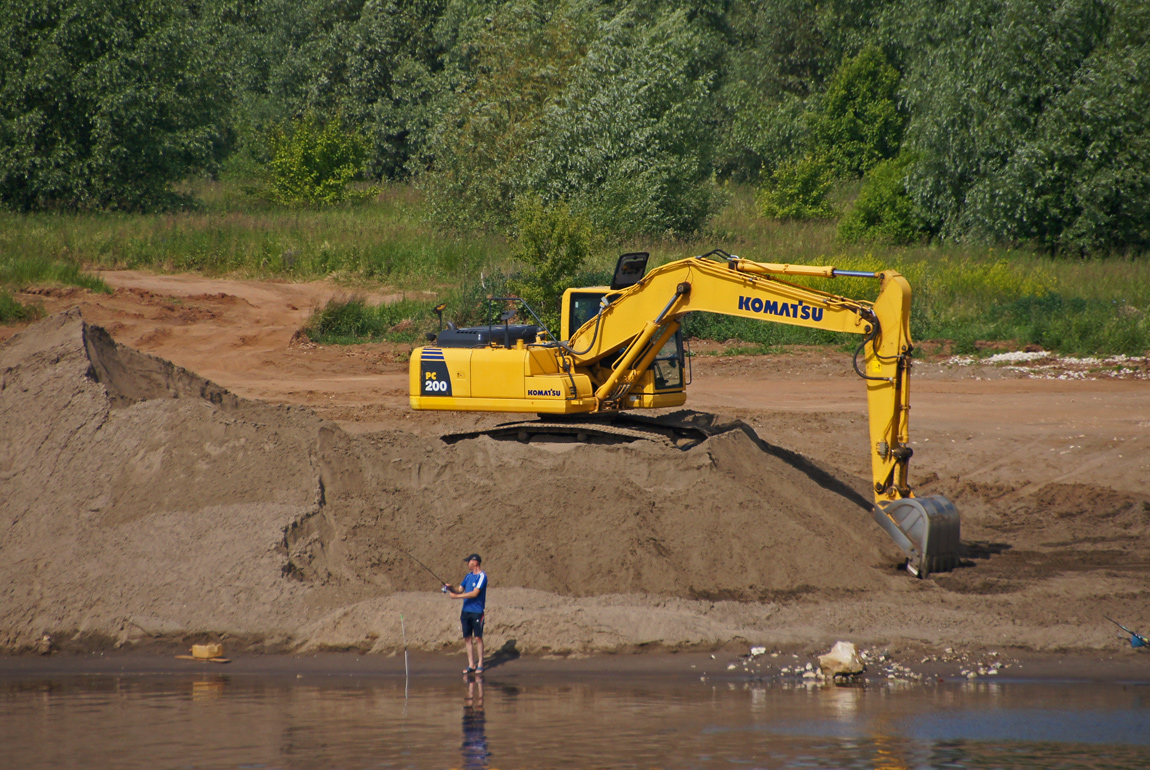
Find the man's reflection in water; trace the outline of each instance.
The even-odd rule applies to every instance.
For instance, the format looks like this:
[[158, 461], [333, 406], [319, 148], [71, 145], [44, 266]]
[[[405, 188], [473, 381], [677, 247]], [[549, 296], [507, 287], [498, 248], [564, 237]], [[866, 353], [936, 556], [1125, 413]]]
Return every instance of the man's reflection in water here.
[[461, 748], [463, 767], [467, 770], [476, 770], [488, 768], [487, 760], [490, 756], [487, 746], [483, 697], [483, 683], [481, 678], [469, 680], [467, 694], [465, 698], [462, 720], [462, 729], [463, 735]]

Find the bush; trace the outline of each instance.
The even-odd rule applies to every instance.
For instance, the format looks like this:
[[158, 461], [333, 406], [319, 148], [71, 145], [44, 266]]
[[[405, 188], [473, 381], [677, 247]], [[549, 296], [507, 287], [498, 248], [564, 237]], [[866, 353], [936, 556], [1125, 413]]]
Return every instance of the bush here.
[[271, 199], [284, 204], [330, 205], [373, 196], [377, 190], [353, 192], [347, 186], [361, 170], [366, 155], [367, 143], [357, 131], [349, 130], [338, 116], [323, 125], [314, 114], [310, 113], [292, 122], [290, 128], [277, 131], [271, 138], [270, 182], [267, 194]]
[[905, 179], [908, 169], [913, 163], [910, 155], [902, 155], [897, 158], [884, 161], [872, 169], [865, 177], [862, 188], [853, 208], [843, 217], [838, 226], [838, 237], [847, 242], [868, 241], [885, 244], [909, 244], [921, 239], [925, 232], [925, 221], [917, 211], [905, 188]]
[[571, 214], [567, 205], [562, 202], [546, 207], [537, 197], [519, 201], [515, 211], [516, 243], [512, 256], [529, 268], [526, 274], [511, 281], [509, 288], [529, 303], [548, 328], [558, 334], [559, 304], [563, 292], [570, 284], [570, 279], [582, 268], [592, 249], [592, 227], [586, 218]]
[[833, 167], [825, 155], [807, 155], [797, 161], [784, 164], [773, 173], [768, 181], [759, 191], [756, 198], [761, 214], [766, 217], [782, 219], [807, 219], [830, 218], [835, 213], [827, 197], [834, 183]]
[[360, 297], [334, 298], [310, 317], [302, 330], [312, 341], [321, 344], [352, 344], [384, 340], [395, 342], [422, 343], [427, 333], [435, 330], [436, 318], [432, 311], [434, 302], [403, 299], [393, 302], [370, 306]]
[[222, 146], [222, 119], [230, 95], [221, 57], [213, 55], [214, 30], [183, 1], [167, 0], [139, 3], [126, 0], [6, 0], [0, 7], [0, 204], [21, 211], [54, 208], [148, 210], [169, 208], [185, 201], [171, 187], [194, 171], [213, 167]]
[[40, 309], [35, 307], [29, 307], [19, 304], [7, 290], [0, 289], [0, 323], [18, 322], [37, 318], [41, 313]]

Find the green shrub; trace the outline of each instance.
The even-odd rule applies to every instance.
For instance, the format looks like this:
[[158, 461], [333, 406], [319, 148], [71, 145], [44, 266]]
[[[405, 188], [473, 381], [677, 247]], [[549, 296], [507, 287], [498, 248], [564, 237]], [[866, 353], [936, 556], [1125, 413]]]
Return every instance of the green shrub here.
[[16, 322], [35, 319], [42, 313], [38, 307], [30, 307], [22, 305], [6, 290], [0, 289], [0, 323]]
[[280, 129], [270, 138], [271, 148], [269, 198], [284, 204], [330, 205], [373, 196], [376, 190], [354, 192], [348, 189], [349, 184], [362, 169], [368, 144], [357, 131], [348, 128], [339, 115], [323, 124], [316, 115], [310, 113], [292, 122], [288, 129]]
[[557, 332], [558, 328], [560, 299], [572, 276], [582, 269], [592, 249], [592, 227], [587, 219], [571, 213], [566, 203], [560, 202], [546, 207], [537, 197], [520, 201], [515, 210], [516, 241], [512, 256], [527, 267], [526, 273], [511, 280], [509, 288], [528, 303], [548, 328]]
[[395, 302], [368, 305], [362, 297], [332, 298], [322, 309], [315, 312], [303, 327], [304, 333], [314, 342], [321, 344], [352, 344], [385, 340], [395, 342], [418, 343], [424, 341], [426, 333], [435, 330], [434, 302], [404, 299]]
[[905, 182], [907, 171], [913, 162], [910, 155], [902, 155], [896, 158], [881, 162], [868, 173], [853, 208], [841, 219], [837, 229], [839, 238], [848, 242], [868, 241], [885, 244], [910, 244], [922, 239], [926, 225], [906, 191]]
[[808, 219], [831, 218], [835, 213], [827, 197], [834, 183], [833, 168], [826, 155], [807, 155], [797, 161], [784, 164], [773, 173], [768, 181], [759, 191], [756, 199], [762, 216], [779, 219]]

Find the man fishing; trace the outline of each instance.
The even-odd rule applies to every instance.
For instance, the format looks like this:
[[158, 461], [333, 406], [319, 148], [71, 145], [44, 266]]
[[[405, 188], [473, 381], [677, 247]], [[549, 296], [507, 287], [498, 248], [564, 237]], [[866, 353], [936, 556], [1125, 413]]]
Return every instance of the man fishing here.
[[444, 589], [451, 598], [463, 600], [461, 612], [461, 627], [468, 658], [468, 666], [463, 673], [468, 674], [482, 674], [484, 670], [483, 665], [483, 628], [487, 582], [486, 574], [481, 570], [482, 559], [478, 553], [472, 553], [465, 559], [469, 570], [457, 588], [444, 583]]

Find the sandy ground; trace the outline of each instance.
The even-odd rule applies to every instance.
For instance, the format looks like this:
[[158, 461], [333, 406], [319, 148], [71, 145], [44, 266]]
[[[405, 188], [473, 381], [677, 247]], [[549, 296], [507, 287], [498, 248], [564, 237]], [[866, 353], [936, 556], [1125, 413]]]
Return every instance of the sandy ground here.
[[1145, 361], [987, 365], [940, 357], [917, 364], [912, 387], [913, 481], [921, 494], [944, 494], [959, 506], [966, 557], [960, 569], [918, 581], [900, 569], [901, 556], [865, 510], [867, 465], [864, 393], [844, 352], [800, 350], [768, 357], [695, 356], [688, 407], [747, 425], [686, 452], [652, 446], [535, 447], [481, 439], [448, 446], [437, 439], [444, 432], [492, 425], [505, 417], [412, 412], [406, 403], [406, 346], [315, 347], [295, 334], [310, 313], [341, 289], [324, 283], [286, 284], [107, 271], [112, 296], [48, 289], [35, 296], [53, 316], [30, 328], [0, 326], [0, 648], [8, 651], [122, 649], [222, 638], [232, 652], [350, 650], [379, 653], [456, 649], [457, 610], [411, 555], [457, 583], [464, 554], [479, 550], [490, 578], [487, 649], [495, 654], [578, 657], [595, 653], [676, 650], [744, 655], [755, 644], [783, 654], [823, 651], [840, 638], [881, 655], [988, 666], [994, 659], [1068, 652], [1150, 666], [1150, 654], [1131, 650], [1107, 616], [1145, 633], [1150, 626], [1150, 392]]

